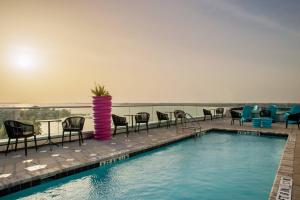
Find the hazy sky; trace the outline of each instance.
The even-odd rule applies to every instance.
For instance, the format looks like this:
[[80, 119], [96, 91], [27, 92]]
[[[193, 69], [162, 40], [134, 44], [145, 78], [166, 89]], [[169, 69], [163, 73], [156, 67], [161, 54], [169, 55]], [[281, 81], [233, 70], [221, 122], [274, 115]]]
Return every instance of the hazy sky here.
[[121, 0], [117, 1], [75, 0], [0, 0], [0, 102], [17, 103], [48, 103], [91, 102], [90, 88], [97, 82], [106, 85], [113, 97], [113, 102], [300, 102], [300, 1], [222, 0]]

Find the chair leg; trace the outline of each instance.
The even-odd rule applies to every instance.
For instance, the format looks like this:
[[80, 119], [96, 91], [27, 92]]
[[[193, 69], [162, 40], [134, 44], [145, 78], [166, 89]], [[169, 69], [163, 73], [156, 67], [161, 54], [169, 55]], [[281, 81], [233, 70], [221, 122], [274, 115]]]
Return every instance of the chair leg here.
[[62, 136], [62, 146], [63, 148], [64, 139], [64, 135], [65, 131], [63, 131]]
[[206, 115], [204, 115], [204, 121], [206, 121]]
[[71, 142], [71, 130], [69, 133], [69, 142]]
[[27, 137], [24, 138], [25, 148], [25, 156], [27, 156]]
[[82, 143], [84, 143], [82, 131], [80, 131], [81, 139]]
[[129, 128], [127, 124], [126, 126], [126, 130], [127, 138], [129, 135]]
[[286, 128], [288, 128], [288, 121], [286, 121]]
[[149, 129], [148, 126], [148, 122], [146, 124], [147, 132], [147, 134]]
[[113, 137], [115, 135], [117, 130], [117, 125], [116, 127], [115, 125], [114, 130]]
[[36, 135], [34, 135], [34, 139], [36, 152], [37, 152], [37, 144]]
[[78, 131], [78, 136], [79, 146], [81, 146], [81, 138], [80, 131]]
[[10, 143], [10, 138], [8, 138], [7, 148], [6, 149], [5, 156], [7, 156], [8, 151]]
[[140, 129], [140, 123], [138, 123], [138, 133]]
[[15, 148], [15, 152], [17, 150], [18, 138], [16, 138]]

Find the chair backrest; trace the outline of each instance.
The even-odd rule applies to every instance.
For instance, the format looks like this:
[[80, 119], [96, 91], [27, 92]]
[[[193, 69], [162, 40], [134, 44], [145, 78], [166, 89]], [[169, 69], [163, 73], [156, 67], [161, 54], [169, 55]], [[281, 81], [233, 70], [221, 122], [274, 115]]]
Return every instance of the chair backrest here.
[[136, 122], [141, 122], [145, 123], [149, 121], [150, 117], [150, 114], [146, 112], [140, 112], [138, 113], [137, 113], [136, 117], [135, 115]]
[[203, 114], [206, 115], [212, 115], [211, 111], [206, 109], [203, 109]]
[[64, 122], [62, 122], [63, 128], [64, 129], [75, 129], [82, 130], [84, 125], [85, 119], [86, 118], [77, 116], [75, 117], [69, 117], [64, 120]]
[[126, 118], [124, 117], [119, 116], [114, 114], [112, 114], [112, 116], [113, 122], [115, 126], [119, 126], [126, 125]]
[[11, 120], [8, 120], [4, 121], [4, 124], [7, 135], [10, 138], [17, 138], [15, 137], [22, 136], [24, 134], [25, 130], [23, 124], [23, 123], [17, 121]]
[[274, 121], [276, 118], [276, 114], [278, 109], [277, 105], [270, 105], [268, 108], [268, 109], [271, 113], [271, 117], [273, 118]]
[[252, 119], [251, 118], [253, 107], [248, 105], [246, 105], [243, 107], [242, 116], [242, 117], [246, 120]]
[[186, 117], [186, 113], [184, 111], [180, 110], [175, 110], [174, 113], [175, 118], [185, 118]]
[[289, 120], [299, 122], [300, 120], [300, 112], [296, 113], [295, 113], [288, 115], [287, 120]]
[[262, 117], [272, 117], [272, 115], [271, 111], [266, 109], [262, 109], [259, 114], [261, 118]]
[[292, 107], [290, 111], [290, 115], [291, 114], [299, 113], [300, 111], [300, 106], [299, 105], [296, 105], [292, 106]]
[[158, 120], [168, 120], [169, 119], [168, 114], [157, 111], [156, 110]]
[[240, 119], [241, 118], [241, 114], [238, 112], [234, 110], [230, 110], [231, 117], [234, 119]]
[[223, 114], [224, 112], [224, 108], [217, 108], [216, 110], [216, 114]]

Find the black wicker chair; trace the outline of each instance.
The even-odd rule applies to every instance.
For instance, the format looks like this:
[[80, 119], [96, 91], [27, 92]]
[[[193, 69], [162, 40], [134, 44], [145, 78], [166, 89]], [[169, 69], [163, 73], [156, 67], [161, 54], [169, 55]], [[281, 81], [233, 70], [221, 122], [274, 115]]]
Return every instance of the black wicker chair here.
[[141, 123], [145, 123], [146, 124], [147, 132], [147, 134], [149, 129], [148, 125], [150, 117], [150, 114], [146, 112], [139, 112], [135, 117], [136, 124], [135, 128], [136, 129], [134, 130], [139, 132], [140, 126]]
[[67, 117], [62, 123], [63, 130], [62, 137], [62, 145], [63, 147], [64, 139], [64, 134], [65, 132], [69, 132], [69, 141], [71, 141], [71, 136], [72, 132], [77, 132], [78, 134], [79, 145], [81, 145], [81, 143], [83, 143], [82, 131], [84, 126], [85, 118], [83, 117]]
[[204, 109], [203, 110], [204, 118], [204, 122], [206, 120], [206, 116], [210, 116], [211, 120], [213, 119], [213, 116], [210, 110]]
[[216, 111], [216, 115], [222, 118], [224, 117], [224, 108], [217, 108]]
[[161, 125], [161, 121], [166, 121], [167, 125], [167, 128], [170, 127], [170, 122], [168, 114], [157, 111], [156, 114], [157, 112], [158, 124], [158, 129]]
[[178, 118], [179, 119], [181, 120], [181, 124], [183, 124], [183, 120], [186, 119], [186, 113], [184, 111], [180, 110], [175, 110], [174, 112], [175, 122], [176, 126], [178, 122]]
[[114, 126], [114, 131], [113, 136], [115, 135], [117, 131], [117, 127], [120, 126], [125, 126], [126, 128], [126, 134], [128, 138], [129, 133], [128, 122], [126, 121], [126, 117], [122, 117], [114, 114], [112, 114], [112, 118]]
[[237, 120], [239, 121], [241, 127], [242, 123], [243, 125], [241, 113], [238, 112], [234, 110], [230, 110], [230, 112], [232, 120], [231, 121], [231, 125], [234, 125], [234, 121]]
[[18, 139], [23, 138], [24, 138], [25, 150], [25, 154], [27, 157], [27, 138], [30, 137], [34, 137], [35, 146], [36, 152], [37, 150], [36, 134], [34, 131], [34, 126], [32, 125], [26, 124], [16, 121], [10, 120], [8, 120], [4, 122], [5, 129], [8, 137], [8, 141], [5, 155], [7, 155], [11, 139], [15, 139], [16, 140], [15, 147], [15, 152], [17, 149]]
[[300, 129], [300, 113], [296, 113], [294, 114], [290, 114], [287, 116], [286, 123], [286, 128], [288, 128], [289, 121], [292, 121], [298, 125], [298, 129]]

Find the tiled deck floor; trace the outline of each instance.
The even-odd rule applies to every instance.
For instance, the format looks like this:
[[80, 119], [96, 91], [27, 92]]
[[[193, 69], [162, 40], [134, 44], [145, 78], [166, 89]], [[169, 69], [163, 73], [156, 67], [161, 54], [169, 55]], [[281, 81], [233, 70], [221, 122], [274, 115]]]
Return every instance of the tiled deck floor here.
[[[51, 152], [48, 146], [43, 146], [38, 148], [38, 154], [34, 149], [30, 149], [26, 158], [24, 155], [24, 150], [19, 150], [16, 152], [10, 152], [6, 158], [3, 152], [0, 155], [0, 190], [17, 185], [18, 188], [14, 188], [11, 190], [17, 190], [21, 187], [27, 188], [31, 184], [22, 184], [37, 179], [43, 179], [48, 177], [52, 177], [56, 174], [88, 165], [93, 164], [132, 153], [173, 141], [193, 135], [193, 131], [172, 126], [171, 128], [150, 129], [148, 135], [145, 130], [138, 133], [131, 132], [128, 138], [123, 134], [118, 135], [110, 141], [97, 141], [90, 139], [85, 141], [84, 145], [79, 147], [78, 142], [65, 143], [64, 148], [55, 146]], [[289, 140], [282, 158], [277, 179], [282, 175], [288, 175], [293, 176], [294, 180], [293, 193], [293, 199], [300, 199], [300, 132], [296, 126], [285, 129], [284, 124], [274, 123], [272, 129], [256, 129], [252, 128], [250, 123], [245, 123], [244, 126], [235, 125], [231, 126], [229, 119], [220, 119], [211, 121], [200, 121], [203, 131], [214, 128], [219, 129], [251, 131], [256, 131], [270, 133], [286, 134], [289, 135]], [[278, 188], [278, 183], [274, 183], [274, 190], [271, 194], [270, 199], [275, 199], [276, 192]]]

